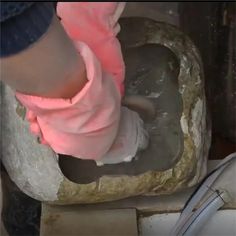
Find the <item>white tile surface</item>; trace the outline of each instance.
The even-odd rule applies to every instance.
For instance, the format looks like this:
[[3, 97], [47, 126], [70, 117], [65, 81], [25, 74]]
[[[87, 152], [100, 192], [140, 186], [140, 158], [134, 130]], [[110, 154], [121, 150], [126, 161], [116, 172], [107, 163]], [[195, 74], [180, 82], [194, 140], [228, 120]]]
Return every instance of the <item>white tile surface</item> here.
[[[211, 218], [206, 223], [198, 235], [201, 236], [236, 236], [236, 210], [220, 210]], [[148, 217], [144, 217], [139, 219], [139, 224], [141, 233], [140, 236], [167, 236], [170, 232], [175, 223], [179, 217], [179, 213], [171, 213], [169, 214], [156, 214]]]

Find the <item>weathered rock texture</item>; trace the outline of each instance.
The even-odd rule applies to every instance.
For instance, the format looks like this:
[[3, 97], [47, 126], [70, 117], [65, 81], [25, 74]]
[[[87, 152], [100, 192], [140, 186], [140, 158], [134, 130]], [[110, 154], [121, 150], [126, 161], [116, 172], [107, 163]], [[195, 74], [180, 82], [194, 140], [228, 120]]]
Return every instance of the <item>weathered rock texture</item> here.
[[[176, 163], [169, 169], [162, 171], [157, 171], [153, 170], [134, 176], [123, 175], [115, 177], [103, 176], [96, 181], [88, 184], [79, 184], [69, 181], [62, 173], [58, 165], [58, 156], [48, 148], [42, 145], [38, 144], [36, 138], [29, 133], [27, 123], [23, 118], [24, 109], [18, 105], [13, 93], [8, 87], [4, 87], [2, 94], [3, 98], [2, 103], [1, 115], [2, 119], [2, 160], [12, 180], [27, 194], [36, 199], [54, 204], [94, 203], [115, 200], [137, 195], [160, 194], [170, 194], [184, 188], [187, 188], [199, 182], [204, 176], [206, 172], [206, 163], [210, 141], [210, 131], [207, 121], [203, 74], [201, 60], [198, 51], [189, 38], [187, 37], [175, 27], [165, 24], [142, 18], [129, 18], [121, 20], [122, 28], [122, 32], [119, 39], [124, 42], [126, 47], [133, 47], [148, 44], [158, 44], [163, 45], [171, 50], [178, 58], [180, 65], [180, 70], [178, 78], [179, 92], [182, 97], [182, 105], [183, 109], [180, 121], [183, 134], [183, 149], [182, 154]], [[133, 34], [126, 42], [125, 33]], [[16, 110], [20, 117], [16, 115]]]

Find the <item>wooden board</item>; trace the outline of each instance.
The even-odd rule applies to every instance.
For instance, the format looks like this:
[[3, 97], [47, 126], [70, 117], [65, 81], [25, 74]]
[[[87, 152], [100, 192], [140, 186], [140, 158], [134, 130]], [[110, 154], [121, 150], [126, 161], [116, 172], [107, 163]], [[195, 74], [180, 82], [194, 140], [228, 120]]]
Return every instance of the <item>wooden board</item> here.
[[41, 231], [40, 236], [68, 236], [72, 235], [81, 236], [132, 236], [138, 236], [136, 209], [125, 209], [103, 210], [81, 210], [77, 211], [76, 209], [66, 207], [62, 208], [55, 206], [51, 206], [43, 204], [42, 208], [41, 225]]

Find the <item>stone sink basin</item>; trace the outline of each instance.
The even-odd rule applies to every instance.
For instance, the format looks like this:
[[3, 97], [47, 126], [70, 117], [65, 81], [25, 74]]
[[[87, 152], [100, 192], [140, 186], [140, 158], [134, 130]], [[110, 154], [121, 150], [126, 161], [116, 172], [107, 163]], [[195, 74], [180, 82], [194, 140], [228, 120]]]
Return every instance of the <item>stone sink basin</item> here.
[[2, 149], [2, 160], [11, 178], [23, 192], [36, 199], [53, 204], [95, 203], [116, 200], [139, 195], [149, 195], [170, 194], [198, 183], [206, 175], [206, 163], [211, 139], [209, 124], [207, 117], [202, 64], [199, 52], [190, 39], [177, 28], [168, 24], [159, 22], [146, 18], [133, 17], [120, 19], [121, 29], [119, 36], [126, 66], [126, 78], [125, 83], [126, 95], [143, 95], [154, 104], [156, 112], [154, 118], [147, 117], [145, 112], [139, 111], [145, 122], [145, 126], [151, 137], [149, 147], [138, 155], [132, 162], [97, 167], [94, 161], [87, 161], [57, 154], [47, 147], [38, 144], [36, 138], [29, 133], [27, 123], [24, 119], [24, 108], [15, 100], [14, 93], [6, 85], [2, 90], [2, 125], [3, 142]]

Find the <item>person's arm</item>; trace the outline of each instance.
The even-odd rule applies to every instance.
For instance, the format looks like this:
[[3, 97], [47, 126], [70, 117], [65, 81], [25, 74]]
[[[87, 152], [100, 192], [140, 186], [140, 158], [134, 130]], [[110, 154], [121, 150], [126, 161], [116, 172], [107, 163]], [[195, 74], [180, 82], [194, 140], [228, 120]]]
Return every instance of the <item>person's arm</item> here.
[[[99, 59], [87, 44], [87, 42], [82, 40], [76, 40], [72, 43], [67, 36], [59, 24], [57, 20], [53, 21], [48, 30], [40, 40], [24, 51], [27, 55], [19, 53], [19, 60], [12, 65], [12, 71], [15, 68], [14, 64], [22, 63], [18, 69], [19, 71], [15, 78], [20, 78], [19, 75], [25, 71], [30, 71], [31, 73], [22, 74], [22, 79], [17, 86], [25, 80], [24, 76], [29, 75], [27, 82], [34, 79], [28, 96], [25, 91], [21, 92], [19, 87], [16, 93], [17, 98], [27, 109], [27, 117], [30, 122], [31, 131], [38, 135], [43, 143], [47, 143], [55, 152], [73, 156], [84, 159], [98, 159], [104, 156], [113, 144], [118, 132], [120, 118], [121, 96], [115, 84], [114, 76], [106, 70]], [[92, 22], [81, 29], [85, 31], [91, 31], [102, 40], [100, 55], [103, 53], [110, 62], [114, 62], [120, 61], [115, 52], [121, 53], [119, 50], [119, 45], [114, 35], [104, 34], [98, 34], [101, 25], [97, 27]], [[59, 89], [63, 87], [65, 81], [67, 86], [70, 81], [77, 81], [69, 86], [77, 95], [72, 96], [73, 93], [66, 94]], [[81, 16], [73, 20], [80, 22], [88, 19]], [[71, 72], [73, 76], [65, 77], [65, 72]], [[42, 97], [42, 91], [47, 91], [49, 92]], [[64, 19], [71, 16], [69, 14], [65, 14]], [[78, 51], [74, 54], [74, 45]], [[83, 63], [84, 63], [87, 71], [83, 70]], [[51, 91], [60, 91], [54, 95]], [[123, 65], [122, 56], [119, 64]], [[86, 12], [90, 11], [91, 8], [87, 8]], [[96, 11], [93, 15], [96, 19]], [[38, 88], [33, 86], [37, 83]], [[83, 57], [80, 62], [80, 55]], [[63, 26], [67, 31], [67, 26]], [[86, 77], [83, 76], [86, 71]], [[26, 82], [25, 86], [29, 86]], [[40, 96], [36, 95], [40, 92]], [[71, 99], [63, 99], [67, 97]], [[9, 74], [11, 69], [8, 69]]]
[[101, 63], [103, 68], [108, 72], [113, 75], [117, 86], [122, 94], [124, 93], [123, 80], [124, 82], [124, 64], [120, 44], [116, 36], [120, 29], [118, 22], [118, 20], [125, 7], [125, 2], [58, 2], [57, 7], [57, 13], [66, 31], [72, 40], [85, 42], [94, 52]]
[[[17, 15], [13, 16], [1, 21], [1, 28], [12, 28], [11, 32], [7, 29], [2, 31], [1, 40], [1, 79], [12, 88], [17, 91], [26, 94], [55, 98], [71, 98], [83, 88], [87, 81], [85, 67], [84, 63], [74, 46], [72, 42], [67, 35], [55, 14], [53, 9], [53, 5], [49, 3], [42, 3], [38, 2], [33, 4]], [[6, 45], [9, 41], [9, 37], [18, 37], [18, 41], [12, 43], [12, 47], [6, 51]], [[41, 26], [39, 34], [31, 28], [35, 26], [37, 31], [37, 26]], [[43, 11], [45, 9], [50, 12], [46, 16], [39, 9]], [[28, 41], [23, 45], [17, 45], [17, 42]], [[34, 41], [30, 43], [29, 37], [34, 37]], [[39, 20], [48, 22], [43, 24]], [[28, 29], [33, 35], [28, 34]], [[3, 5], [8, 3], [0, 3]]]

